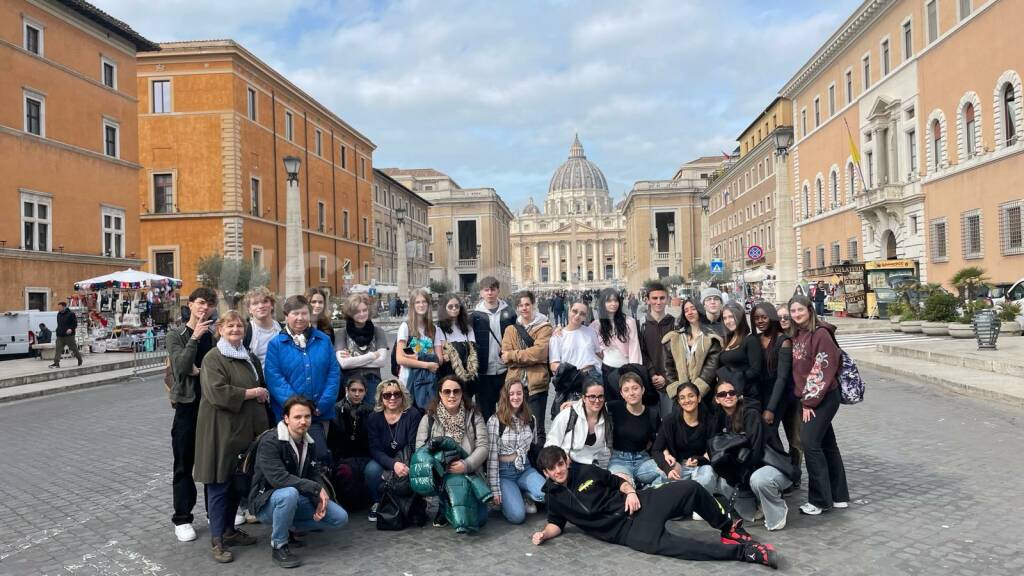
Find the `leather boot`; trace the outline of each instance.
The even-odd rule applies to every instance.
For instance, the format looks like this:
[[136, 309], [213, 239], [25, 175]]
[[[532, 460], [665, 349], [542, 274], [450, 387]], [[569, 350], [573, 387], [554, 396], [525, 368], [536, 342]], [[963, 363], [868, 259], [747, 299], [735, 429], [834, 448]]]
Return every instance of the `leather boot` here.
[[233, 561], [233, 553], [225, 548], [221, 538], [212, 538], [212, 546], [211, 553], [214, 560], [219, 563], [229, 563]]

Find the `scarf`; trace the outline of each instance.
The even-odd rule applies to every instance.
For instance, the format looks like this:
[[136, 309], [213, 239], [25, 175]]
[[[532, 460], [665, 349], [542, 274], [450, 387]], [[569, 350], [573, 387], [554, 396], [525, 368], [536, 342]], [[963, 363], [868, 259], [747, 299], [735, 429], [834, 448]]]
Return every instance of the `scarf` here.
[[372, 322], [368, 319], [362, 328], [358, 327], [354, 321], [347, 320], [345, 324], [346, 332], [350, 340], [354, 342], [360, 350], [364, 350], [374, 341], [375, 328]]
[[460, 402], [458, 414], [453, 415], [443, 406], [439, 406], [436, 413], [439, 421], [441, 424], [444, 435], [448, 436], [461, 443], [465, 435], [466, 429], [465, 421], [466, 417], [465, 405]]
[[[474, 343], [470, 342], [446, 342], [442, 348], [442, 354], [453, 370], [455, 374], [465, 382], [469, 382], [477, 378], [479, 367], [478, 357]], [[464, 344], [466, 351], [466, 360], [464, 363], [459, 349]]]
[[259, 374], [252, 360], [248, 351], [243, 344], [239, 344], [238, 348], [233, 347], [224, 337], [217, 340], [217, 348], [223, 356], [228, 358], [246, 361], [252, 369], [258, 383], [259, 381]]
[[307, 344], [307, 334], [308, 331], [297, 334], [293, 333], [290, 327], [286, 326], [285, 330], [287, 334], [291, 337], [296, 346], [305, 351]]

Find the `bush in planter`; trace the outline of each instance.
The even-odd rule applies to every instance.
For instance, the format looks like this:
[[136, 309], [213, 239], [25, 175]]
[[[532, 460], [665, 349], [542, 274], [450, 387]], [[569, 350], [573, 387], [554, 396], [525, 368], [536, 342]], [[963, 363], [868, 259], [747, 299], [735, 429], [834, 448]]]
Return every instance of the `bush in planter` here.
[[916, 321], [921, 319], [919, 311], [913, 306], [905, 306], [902, 312], [901, 317], [901, 322], [912, 321]]
[[926, 300], [923, 315], [923, 320], [929, 322], [937, 322], [948, 323], [953, 321], [957, 315], [957, 308], [958, 302], [956, 297], [942, 291], [932, 291]]
[[906, 306], [903, 301], [897, 299], [897, 300], [889, 304], [887, 311], [890, 318], [895, 317], [902, 317], [906, 312]]
[[1019, 315], [1021, 315], [1021, 306], [1015, 303], [1007, 303], [1002, 307], [997, 316], [1001, 322], [1014, 322]]

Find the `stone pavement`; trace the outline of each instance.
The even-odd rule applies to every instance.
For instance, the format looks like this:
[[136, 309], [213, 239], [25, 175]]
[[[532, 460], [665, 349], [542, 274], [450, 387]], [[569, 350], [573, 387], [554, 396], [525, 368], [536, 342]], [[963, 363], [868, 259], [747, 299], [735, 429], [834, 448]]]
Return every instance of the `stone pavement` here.
[[[866, 370], [867, 400], [859, 406], [844, 407], [837, 419], [837, 434], [844, 453], [853, 500], [849, 509], [813, 518], [799, 515], [796, 509], [806, 496], [802, 491], [791, 496], [789, 524], [783, 532], [768, 534], [761, 528], [751, 528], [755, 536], [775, 544], [784, 556], [781, 572], [795, 574], [860, 575], [894, 574], [1013, 575], [1024, 573], [1024, 546], [1016, 539], [1016, 520], [1024, 516], [1024, 502], [1018, 496], [1024, 461], [1019, 447], [1024, 428], [1020, 410], [964, 397]], [[199, 541], [178, 544], [170, 524], [170, 410], [158, 377], [140, 384], [116, 385], [0, 405], [0, 460], [3, 472], [0, 493], [0, 573], [5, 576], [40, 575], [256, 575], [281, 573], [270, 562], [265, 525], [249, 526], [261, 544], [238, 550], [234, 564], [217, 565], [208, 557], [208, 533], [201, 505], [196, 508]], [[427, 527], [396, 533], [376, 532], [361, 512], [354, 512], [349, 526], [337, 533], [308, 535], [303, 574], [507, 574], [511, 575], [681, 573], [692, 575], [768, 574], [768, 569], [730, 563], [690, 563], [645, 555], [587, 538], [574, 529], [539, 548], [529, 543], [529, 535], [544, 524], [542, 516], [531, 516], [524, 526], [511, 527], [495, 516], [478, 536], [458, 536], [449, 529]], [[685, 522], [673, 529], [698, 530], [697, 522]]]

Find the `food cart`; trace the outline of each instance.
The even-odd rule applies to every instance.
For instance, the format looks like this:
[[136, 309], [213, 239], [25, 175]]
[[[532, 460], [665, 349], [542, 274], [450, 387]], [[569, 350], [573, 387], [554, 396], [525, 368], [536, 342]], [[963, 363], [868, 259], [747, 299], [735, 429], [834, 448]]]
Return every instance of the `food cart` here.
[[805, 280], [810, 284], [824, 282], [829, 295], [826, 301], [826, 307], [830, 312], [839, 316], [862, 316], [866, 313], [864, 278], [864, 264], [840, 264], [809, 270], [805, 273]]
[[878, 296], [875, 290], [879, 288], [886, 289], [896, 289], [907, 284], [916, 284], [919, 280], [919, 264], [917, 260], [901, 259], [893, 260], [878, 260], [866, 262], [864, 266], [864, 281], [866, 293], [867, 313], [868, 317], [880, 317]]

